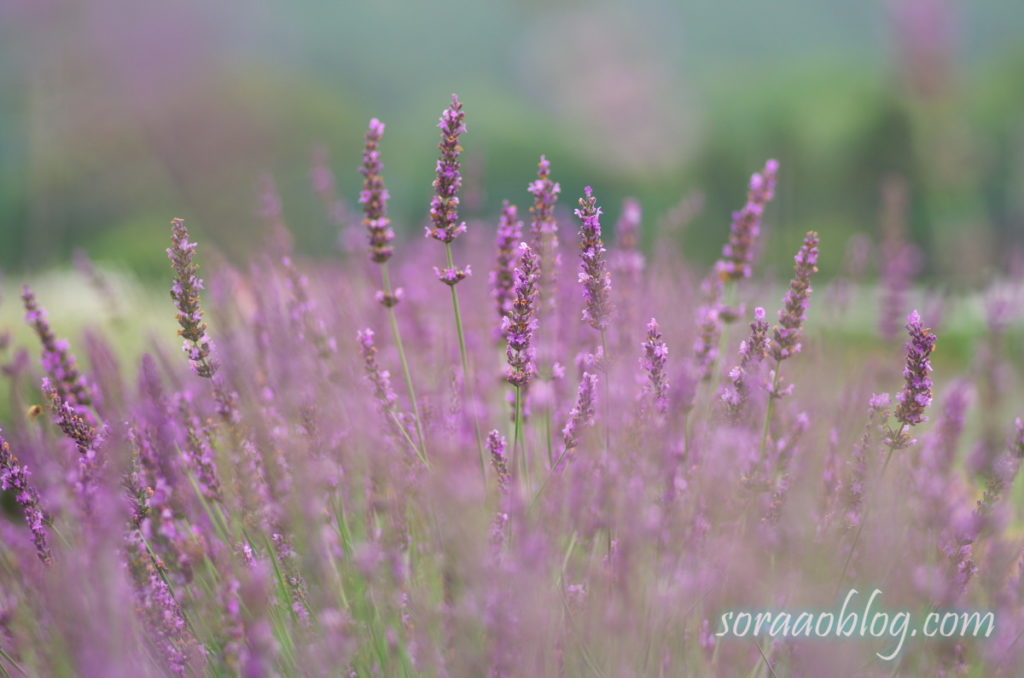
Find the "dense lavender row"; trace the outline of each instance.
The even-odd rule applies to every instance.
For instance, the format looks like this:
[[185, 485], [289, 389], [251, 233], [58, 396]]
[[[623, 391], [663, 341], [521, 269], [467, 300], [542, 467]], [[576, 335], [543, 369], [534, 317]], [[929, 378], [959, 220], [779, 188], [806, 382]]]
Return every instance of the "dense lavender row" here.
[[[521, 198], [531, 198], [528, 223], [506, 202], [496, 229], [460, 219], [463, 106], [455, 97], [441, 118], [440, 154], [425, 241], [397, 239], [388, 217], [385, 125], [371, 120], [361, 167], [365, 256], [327, 267], [296, 262], [272, 182], [265, 182], [264, 203], [276, 236], [248, 271], [220, 270], [206, 291], [187, 224], [175, 218], [168, 252], [174, 275], [171, 293], [186, 361], [157, 345], [130, 370], [121, 370], [111, 348], [93, 332], [86, 344], [90, 369], [80, 368], [67, 342], [56, 337], [39, 300], [25, 288], [26, 319], [41, 341], [41, 371], [13, 361], [5, 369], [15, 403], [42, 402], [8, 423], [0, 447], [0, 482], [8, 497], [0, 572], [0, 666], [6, 675], [114, 676], [197, 675], [681, 676], [688, 675], [1018, 675], [1024, 659], [1024, 576], [1009, 495], [1024, 453], [1024, 424], [972, 405], [996, 376], [998, 351], [968, 375], [936, 385], [931, 376], [936, 337], [916, 311], [905, 317], [906, 349], [855, 367], [807, 327], [820, 248], [837, 246], [812, 231], [797, 243], [789, 290], [769, 303], [755, 283], [763, 219], [785, 170], [772, 160], [750, 180], [747, 204], [736, 212], [719, 261], [702, 282], [679, 259], [647, 261], [640, 246], [644, 218], [636, 201], [625, 203], [614, 245], [606, 240], [599, 192], [587, 187], [575, 211], [576, 238], [559, 214], [561, 189], [546, 157]], [[849, 588], [884, 590], [888, 607], [916, 611], [968, 607], [995, 610], [998, 628], [991, 639], [912, 640], [892, 662], [877, 659], [894, 641], [715, 637], [720, 615], [728, 610], [828, 608]], [[902, 254], [889, 254], [886, 314], [899, 313], [908, 277]], [[315, 187], [336, 214], [346, 213], [321, 156]], [[963, 438], [975, 419], [987, 422], [973, 442]], [[692, 205], [665, 220], [686, 219]]]

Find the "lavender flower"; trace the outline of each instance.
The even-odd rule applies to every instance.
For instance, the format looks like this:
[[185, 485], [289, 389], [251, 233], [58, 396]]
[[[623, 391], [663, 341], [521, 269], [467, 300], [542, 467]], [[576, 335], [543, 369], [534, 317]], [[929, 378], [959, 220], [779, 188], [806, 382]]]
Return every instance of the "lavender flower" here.
[[560, 193], [560, 185], [550, 179], [550, 163], [543, 154], [539, 161], [537, 179], [530, 183], [528, 190], [534, 197], [534, 202], [530, 209], [531, 221], [531, 231], [533, 246], [538, 252], [542, 270], [541, 283], [549, 303], [553, 307], [556, 298], [557, 272], [560, 259], [557, 221], [554, 216], [554, 209]]
[[93, 501], [95, 478], [99, 464], [97, 450], [101, 437], [91, 417], [86, 416], [67, 400], [62, 398], [51, 380], [47, 377], [43, 379], [42, 388], [44, 395], [47, 399], [55, 422], [69, 440], [74, 443], [79, 454], [78, 475], [76, 491], [86, 513], [92, 513]]
[[87, 408], [93, 404], [93, 397], [91, 387], [76, 366], [76, 359], [70, 352], [70, 347], [67, 341], [57, 339], [49, 325], [46, 311], [39, 306], [31, 289], [26, 285], [23, 289], [22, 297], [26, 313], [25, 319], [28, 325], [32, 327], [42, 344], [42, 366], [51, 379], [54, 387], [63, 399], [67, 399], [72, 405], [87, 415]]
[[506, 380], [518, 388], [526, 386], [536, 374], [535, 349], [531, 344], [533, 335], [537, 326], [537, 306], [539, 268], [538, 259], [533, 249], [525, 243], [520, 243], [520, 263], [514, 272], [514, 297], [511, 312], [502, 318], [502, 330], [508, 342], [506, 352], [508, 364], [506, 371]]
[[568, 419], [562, 430], [563, 445], [559, 458], [555, 465], [555, 469], [559, 470], [564, 462], [568, 462], [579, 443], [579, 437], [582, 427], [592, 425], [596, 411], [597, 375], [584, 371], [579, 387], [576, 404], [570, 412]]
[[213, 344], [207, 332], [207, 326], [203, 319], [199, 294], [203, 287], [203, 281], [198, 276], [198, 265], [193, 261], [197, 243], [189, 241], [189, 233], [183, 219], [177, 218], [172, 221], [172, 247], [166, 250], [175, 274], [175, 281], [171, 288], [171, 297], [178, 309], [177, 318], [180, 327], [179, 334], [184, 340], [183, 349], [189, 359], [190, 366], [197, 375], [204, 378], [212, 378], [217, 370], [217, 364], [213, 358]]
[[906, 365], [903, 373], [905, 385], [901, 393], [897, 395], [898, 406], [895, 414], [896, 420], [904, 426], [911, 426], [927, 421], [924, 412], [932, 400], [932, 381], [928, 375], [932, 370], [930, 357], [935, 347], [937, 339], [930, 329], [924, 328], [919, 313], [915, 310], [909, 315], [906, 327], [910, 337], [906, 347]]
[[778, 161], [768, 159], [762, 172], [753, 174], [750, 179], [747, 202], [743, 208], [733, 214], [730, 234], [728, 242], [723, 248], [722, 257], [717, 266], [718, 271], [723, 280], [737, 280], [750, 277], [765, 206], [774, 198]]
[[781, 361], [801, 351], [800, 338], [812, 289], [810, 283], [811, 276], [817, 272], [818, 248], [819, 240], [817, 232], [812, 231], [807, 233], [801, 248], [795, 257], [795, 273], [784, 301], [784, 307], [779, 313], [779, 324], [774, 328], [771, 352], [776, 361]]
[[29, 479], [31, 474], [27, 466], [22, 466], [0, 431], [0, 490], [13, 492], [15, 500], [20, 505], [26, 522], [31, 532], [37, 555], [44, 564], [49, 564], [52, 560], [47, 529], [48, 519], [40, 504], [39, 496]]
[[374, 341], [374, 332], [368, 328], [357, 332], [357, 339], [360, 343], [366, 375], [373, 386], [375, 398], [379, 409], [384, 418], [394, 426], [399, 434], [408, 434], [404, 427], [403, 418], [397, 407], [397, 397], [391, 385], [389, 371], [381, 368], [376, 358], [377, 351]]
[[601, 210], [592, 191], [588, 185], [585, 189], [585, 196], [579, 200], [580, 207], [574, 211], [581, 223], [578, 234], [580, 242], [581, 258], [579, 281], [584, 287], [585, 307], [582, 314], [583, 320], [596, 330], [604, 331], [608, 325], [612, 310], [610, 297], [611, 287], [611, 278], [605, 262], [605, 249], [602, 239], [600, 220]]
[[720, 398], [726, 406], [730, 418], [734, 420], [738, 419], [749, 396], [749, 387], [747, 381], [749, 369], [762, 361], [769, 353], [769, 326], [766, 320], [766, 313], [764, 308], [759, 307], [755, 309], [755, 319], [750, 325], [750, 336], [741, 342], [739, 350], [741, 360], [729, 372], [730, 386], [723, 386], [720, 390]]
[[701, 284], [701, 290], [705, 297], [705, 302], [697, 310], [697, 336], [693, 344], [695, 370], [701, 381], [709, 381], [714, 373], [714, 366], [718, 358], [719, 351], [718, 347], [723, 327], [723, 307], [720, 300], [723, 290], [723, 281], [716, 275], [711, 275]]
[[432, 225], [426, 228], [426, 235], [445, 243], [450, 243], [467, 229], [465, 222], [459, 222], [458, 215], [459, 200], [458, 193], [462, 183], [460, 168], [460, 157], [462, 150], [459, 142], [462, 134], [466, 132], [462, 107], [457, 95], [452, 94], [452, 103], [442, 114], [439, 126], [442, 132], [440, 147], [441, 154], [436, 167], [436, 178], [433, 183], [435, 195], [431, 203], [430, 214]]
[[190, 396], [186, 393], [178, 397], [178, 411], [184, 425], [185, 443], [182, 450], [189, 467], [194, 474], [204, 497], [208, 500], [220, 502], [222, 498], [221, 485], [215, 462], [213, 450], [209, 440], [207, 431], [203, 430], [202, 424], [194, 414]]
[[653, 402], [655, 412], [660, 416], [666, 416], [668, 408], [668, 391], [669, 385], [665, 373], [665, 369], [668, 352], [667, 344], [663, 340], [656, 318], [652, 318], [647, 325], [647, 338], [642, 344], [644, 353], [641, 359], [641, 364], [647, 376], [648, 381], [647, 390]]
[[511, 204], [507, 201], [503, 201], [501, 217], [499, 221], [497, 239], [497, 259], [495, 269], [491, 272], [490, 281], [492, 288], [492, 296], [496, 304], [499, 320], [510, 314], [514, 301], [514, 287], [515, 243], [521, 240], [523, 223], [519, 220], [516, 206]]
[[383, 263], [389, 260], [394, 252], [391, 243], [394, 238], [394, 233], [390, 226], [390, 220], [387, 215], [387, 206], [389, 194], [384, 184], [379, 148], [385, 126], [382, 122], [375, 118], [370, 121], [368, 130], [366, 134], [362, 166], [359, 171], [364, 176], [363, 187], [358, 201], [363, 205], [363, 223], [368, 232], [371, 260], [377, 263]]
[[487, 440], [487, 444], [492, 464], [496, 474], [499, 487], [502, 493], [507, 493], [509, 486], [510, 475], [508, 467], [506, 452], [507, 440], [496, 430], [492, 430], [488, 435]]

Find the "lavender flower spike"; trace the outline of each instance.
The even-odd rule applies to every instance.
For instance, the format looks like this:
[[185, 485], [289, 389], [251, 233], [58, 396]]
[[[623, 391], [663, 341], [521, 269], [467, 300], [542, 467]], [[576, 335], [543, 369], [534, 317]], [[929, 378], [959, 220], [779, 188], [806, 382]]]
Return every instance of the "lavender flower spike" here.
[[203, 281], [198, 276], [198, 265], [193, 261], [197, 243], [189, 241], [189, 233], [183, 219], [177, 218], [172, 221], [172, 246], [166, 250], [175, 274], [175, 281], [169, 293], [178, 310], [177, 319], [181, 328], [178, 333], [184, 338], [183, 350], [189, 358], [190, 366], [197, 375], [204, 378], [212, 378], [217, 370], [217, 365], [212, 356], [213, 344], [207, 332], [199, 302], [199, 293], [203, 288]]
[[903, 425], [911, 426], [927, 421], [924, 412], [932, 400], [932, 381], [928, 375], [932, 370], [930, 356], [934, 350], [937, 338], [931, 330], [923, 327], [919, 313], [915, 310], [909, 315], [906, 327], [910, 337], [906, 347], [906, 365], [904, 371], [905, 386], [902, 392], [897, 395], [898, 406], [894, 417]]
[[778, 161], [768, 159], [762, 172], [753, 174], [750, 180], [747, 202], [743, 208], [733, 214], [729, 239], [722, 252], [722, 258], [718, 263], [718, 270], [723, 280], [737, 280], [750, 277], [764, 210], [766, 205], [774, 198]]
[[560, 185], [550, 179], [550, 163], [543, 154], [539, 161], [537, 179], [530, 183], [528, 190], [534, 197], [534, 205], [530, 208], [532, 241], [540, 259], [542, 271], [542, 282], [548, 302], [553, 307], [556, 298], [557, 276], [559, 257], [558, 224], [554, 216], [554, 208], [560, 193]]
[[778, 362], [799, 353], [802, 348], [800, 338], [812, 289], [810, 282], [812, 275], [818, 271], [817, 267], [819, 238], [817, 232], [811, 231], [806, 234], [802, 247], [795, 257], [795, 273], [784, 301], [784, 308], [779, 311], [779, 324], [773, 330], [772, 355]]
[[33, 329], [42, 343], [42, 366], [51, 379], [57, 392], [74, 406], [83, 411], [93, 403], [92, 392], [84, 377], [77, 368], [75, 358], [70, 352], [67, 341], [57, 339], [48, 323], [46, 311], [39, 306], [31, 289], [26, 285], [23, 289], [22, 297], [26, 313], [25, 320]]
[[647, 326], [647, 338], [642, 344], [644, 352], [640, 362], [647, 375], [648, 381], [647, 389], [653, 400], [656, 413], [660, 416], [664, 416], [667, 412], [668, 406], [668, 382], [665, 375], [665, 369], [668, 352], [667, 344], [663, 341], [659, 326], [655, 318], [651, 318]]
[[47, 516], [40, 506], [38, 493], [29, 481], [30, 472], [26, 466], [21, 466], [17, 457], [13, 454], [7, 441], [0, 434], [0, 490], [11, 490], [15, 499], [22, 509], [25, 520], [31, 532], [38, 557], [43, 563], [48, 564], [52, 561], [47, 530], [46, 531]]
[[461, 134], [466, 131], [461, 103], [456, 95], [452, 94], [452, 103], [442, 114], [439, 125], [442, 132], [442, 138], [439, 146], [441, 153], [436, 169], [437, 176], [433, 183], [435, 195], [431, 202], [430, 215], [433, 226], [426, 227], [426, 235], [448, 244], [466, 230], [466, 224], [458, 221], [458, 211], [459, 203], [458, 192], [461, 187], [460, 157], [462, 149], [459, 143]]
[[[499, 319], [503, 318], [511, 313], [515, 296], [514, 292], [515, 280], [514, 271], [515, 257], [515, 243], [521, 239], [523, 223], [519, 218], [516, 206], [511, 204], [507, 201], [503, 201], [497, 236], [497, 259], [495, 269], [491, 272], [490, 281]], [[499, 337], [503, 334], [499, 331]]]
[[595, 416], [596, 409], [597, 375], [584, 371], [579, 387], [576, 404], [570, 412], [568, 420], [562, 430], [563, 444], [561, 453], [555, 465], [555, 470], [560, 470], [564, 462], [568, 460], [579, 443], [580, 428], [592, 424]]
[[370, 121], [368, 130], [366, 134], [362, 166], [359, 171], [364, 176], [363, 187], [358, 201], [363, 205], [363, 223], [368, 232], [371, 261], [378, 263], [383, 263], [389, 260], [394, 252], [391, 243], [394, 238], [394, 233], [390, 226], [390, 220], [387, 215], [387, 206], [389, 195], [383, 180], [379, 146], [385, 127], [382, 122], [375, 118]]
[[517, 387], [524, 387], [536, 374], [535, 348], [531, 345], [533, 334], [537, 326], [537, 301], [538, 291], [537, 284], [540, 272], [538, 258], [533, 249], [525, 243], [520, 243], [520, 266], [515, 269], [514, 296], [511, 312], [502, 319], [502, 331], [507, 339], [507, 359], [506, 380]]
[[488, 435], [487, 440], [487, 444], [491, 459], [492, 465], [496, 473], [498, 485], [502, 493], [507, 492], [509, 483], [510, 475], [508, 468], [508, 461], [506, 453], [507, 440], [496, 430], [492, 430]]
[[590, 186], [585, 189], [585, 196], [579, 200], [580, 207], [574, 211], [582, 223], [578, 233], [580, 242], [581, 258], [579, 280], [584, 286], [585, 307], [582, 314], [583, 320], [595, 329], [602, 331], [607, 327], [612, 310], [610, 298], [611, 286], [611, 277], [606, 265], [605, 256], [606, 251], [602, 239], [600, 220], [601, 210]]

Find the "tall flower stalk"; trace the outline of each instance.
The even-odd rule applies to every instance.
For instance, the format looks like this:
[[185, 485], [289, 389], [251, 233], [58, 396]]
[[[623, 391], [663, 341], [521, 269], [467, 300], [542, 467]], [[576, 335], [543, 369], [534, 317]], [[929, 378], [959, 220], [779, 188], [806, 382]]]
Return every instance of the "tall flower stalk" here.
[[775, 401], [789, 393], [792, 387], [781, 388], [781, 366], [783, 361], [802, 351], [801, 338], [812, 291], [810, 282], [812, 277], [818, 270], [817, 266], [819, 238], [817, 232], [811, 231], [806, 234], [803, 244], [795, 257], [794, 276], [784, 300], [784, 307], [779, 312], [779, 322], [773, 329], [773, 335], [769, 353], [775, 359], [774, 368], [770, 376], [771, 384], [759, 449], [759, 457], [763, 457], [770, 430]]
[[[430, 212], [431, 224], [426, 227], [426, 235], [445, 244], [446, 268], [434, 268], [438, 279], [450, 288], [460, 351], [464, 385], [471, 390], [472, 380], [461, 309], [456, 285], [471, 274], [471, 266], [459, 267], [455, 264], [451, 243], [466, 230], [466, 223], [459, 221], [458, 211], [460, 200], [458, 194], [462, 184], [460, 161], [462, 150], [460, 143], [461, 135], [466, 132], [462, 107], [457, 95], [453, 93], [451, 105], [443, 111], [439, 124], [441, 130], [440, 155], [436, 168], [436, 177], [433, 183], [435, 194], [431, 202]], [[474, 408], [471, 403], [468, 407], [474, 427], [480, 459], [481, 473], [485, 473], [486, 464], [481, 434]]]
[[523, 424], [523, 404], [526, 388], [537, 373], [533, 336], [537, 328], [538, 282], [541, 274], [539, 260], [534, 250], [525, 243], [520, 243], [520, 264], [514, 271], [513, 297], [510, 312], [502, 318], [502, 329], [507, 341], [506, 357], [508, 362], [505, 378], [515, 388], [515, 417], [513, 445], [513, 462], [520, 459], [519, 449]]
[[197, 376], [212, 379], [217, 372], [218, 366], [213, 356], [213, 343], [207, 332], [207, 325], [204, 321], [200, 301], [200, 292], [203, 288], [203, 282], [198, 276], [199, 268], [194, 259], [197, 243], [190, 240], [189, 232], [183, 219], [177, 218], [172, 221], [172, 246], [166, 250], [176, 277], [169, 293], [177, 309], [177, 318], [180, 328], [178, 333], [183, 339], [183, 350], [188, 357], [190, 367]]
[[739, 316], [739, 311], [734, 307], [737, 283], [752, 276], [754, 258], [758, 250], [764, 212], [769, 202], [774, 198], [777, 174], [779, 165], [775, 159], [768, 159], [762, 171], [752, 174], [748, 186], [747, 202], [742, 208], [732, 214], [729, 237], [722, 250], [721, 258], [716, 262], [713, 274], [722, 283], [716, 291], [716, 296], [706, 307], [713, 310], [713, 317], [703, 310], [701, 322], [718, 328], [717, 334], [713, 333], [708, 338], [705, 363], [701, 368], [703, 380], [712, 382], [712, 392], [717, 392], [720, 373], [715, 369], [719, 345], [729, 346], [731, 325]]
[[[583, 288], [584, 306], [582, 313], [582, 320], [600, 333], [601, 348], [603, 364], [608, 366], [607, 329], [612, 314], [611, 287], [611, 278], [606, 259], [606, 251], [602, 238], [600, 219], [602, 212], [590, 186], [585, 186], [585, 196], [581, 198], [575, 213], [580, 222], [578, 234], [581, 259], [578, 278]], [[609, 389], [609, 375], [606, 368], [604, 377], [605, 439], [606, 449], [610, 447], [610, 436], [609, 419], [607, 410], [610, 406]]]
[[541, 277], [542, 297], [549, 309], [554, 310], [557, 298], [557, 276], [559, 256], [558, 224], [553, 212], [561, 190], [559, 183], [552, 181], [550, 162], [543, 154], [538, 163], [537, 179], [529, 184], [528, 191], [534, 196], [534, 202], [530, 209], [530, 227], [533, 246], [536, 250], [541, 263]]
[[[511, 312], [514, 300], [516, 250], [517, 244], [521, 239], [523, 223], [518, 217], [517, 207], [503, 200], [501, 217], [498, 224], [496, 250], [496, 264], [490, 275], [491, 290], [500, 324], [504, 322], [504, 318]], [[496, 333], [496, 337], [503, 338], [504, 333], [499, 323]]]
[[26, 523], [30, 529], [38, 558], [45, 564], [49, 564], [52, 560], [46, 525], [48, 521], [47, 515], [41, 507], [38, 493], [29, 480], [31, 474], [27, 466], [21, 465], [18, 459], [13, 453], [6, 439], [0, 433], [0, 490], [9, 490], [13, 493], [15, 501], [20, 505]]
[[376, 118], [370, 121], [368, 130], [366, 134], [362, 166], [360, 171], [364, 178], [363, 188], [358, 201], [363, 205], [363, 222], [368, 234], [371, 261], [380, 265], [382, 286], [376, 297], [379, 303], [387, 309], [389, 322], [402, 367], [404, 379], [412, 410], [417, 435], [419, 452], [423, 457], [427, 457], [426, 442], [416, 393], [397, 320], [395, 307], [402, 298], [402, 288], [392, 288], [389, 274], [388, 263], [393, 253], [392, 243], [394, 235], [387, 212], [389, 194], [384, 184], [379, 146], [386, 126]]

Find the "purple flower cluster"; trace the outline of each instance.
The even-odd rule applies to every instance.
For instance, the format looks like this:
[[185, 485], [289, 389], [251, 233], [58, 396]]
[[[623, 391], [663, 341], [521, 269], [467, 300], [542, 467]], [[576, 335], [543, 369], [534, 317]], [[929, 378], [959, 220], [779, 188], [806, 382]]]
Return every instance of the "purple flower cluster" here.
[[542, 154], [538, 164], [537, 179], [529, 183], [528, 190], [535, 198], [530, 210], [530, 227], [533, 246], [541, 260], [542, 276], [542, 285], [549, 303], [554, 304], [556, 297], [557, 273], [560, 262], [558, 230], [558, 223], [553, 213], [561, 191], [560, 184], [551, 180], [550, 161]]
[[647, 335], [645, 340], [642, 344], [643, 352], [641, 359], [641, 365], [647, 376], [648, 381], [647, 390], [652, 400], [655, 412], [660, 416], [666, 416], [668, 409], [668, 392], [669, 386], [666, 374], [666, 365], [668, 354], [668, 348], [663, 339], [657, 320], [653, 317], [647, 325]]
[[31, 289], [26, 285], [23, 289], [22, 298], [26, 312], [25, 321], [35, 331], [42, 345], [42, 367], [50, 378], [57, 392], [73, 406], [84, 411], [93, 404], [91, 390], [84, 376], [77, 368], [75, 358], [70, 352], [68, 341], [57, 339], [50, 327], [45, 310], [39, 306]]
[[904, 388], [897, 396], [898, 406], [895, 413], [896, 420], [905, 426], [913, 426], [928, 421], [924, 414], [925, 410], [932, 402], [932, 381], [929, 375], [932, 370], [930, 357], [935, 348], [937, 338], [930, 329], [923, 327], [921, 318], [916, 310], [909, 315], [906, 327], [910, 337], [906, 345], [906, 363], [903, 373], [905, 384]]
[[44, 563], [50, 563], [52, 559], [46, 525], [48, 519], [40, 504], [38, 493], [29, 480], [31, 474], [27, 466], [21, 465], [18, 459], [13, 453], [6, 439], [0, 434], [0, 490], [10, 491], [23, 512], [25, 521], [30, 529], [38, 558]]
[[578, 233], [581, 261], [579, 271], [579, 281], [582, 285], [585, 304], [582, 315], [583, 320], [596, 330], [602, 331], [606, 329], [610, 320], [612, 309], [610, 296], [611, 292], [611, 276], [607, 266], [600, 222], [601, 210], [591, 188], [587, 185], [584, 196], [579, 201], [580, 207], [574, 211], [581, 223]]
[[718, 272], [724, 280], [738, 280], [750, 277], [765, 208], [774, 196], [778, 166], [778, 161], [768, 159], [762, 172], [753, 174], [750, 180], [747, 201], [743, 208], [732, 215], [732, 223], [728, 243], [723, 246], [722, 257], [718, 264]]
[[213, 378], [218, 366], [213, 357], [213, 343], [207, 332], [207, 328], [200, 305], [200, 292], [203, 288], [203, 281], [198, 276], [198, 265], [194, 261], [195, 251], [197, 243], [189, 240], [189, 232], [183, 219], [177, 218], [172, 221], [172, 246], [166, 250], [171, 262], [175, 277], [170, 293], [177, 309], [177, 319], [180, 326], [179, 334], [184, 340], [183, 349], [194, 372], [199, 376], [205, 378]]
[[818, 271], [817, 264], [819, 252], [818, 247], [819, 241], [818, 234], [812, 231], [807, 233], [801, 248], [795, 257], [795, 273], [784, 301], [784, 307], [779, 313], [779, 324], [774, 328], [771, 350], [773, 357], [779, 362], [800, 352], [802, 348], [800, 340], [812, 290], [810, 283], [811, 277]]
[[[884, 393], [901, 367], [849, 342], [847, 323], [810, 322], [808, 304], [818, 259], [818, 236], [806, 234], [774, 332], [758, 302], [770, 284], [744, 285], [775, 171], [771, 164], [752, 183], [748, 207], [737, 214], [725, 264], [697, 271], [667, 246], [676, 235], [660, 227], [644, 235], [658, 250], [644, 267], [637, 203], [624, 202], [615, 250], [606, 261], [597, 202], [589, 189], [579, 206], [582, 285], [557, 276], [557, 193], [545, 158], [534, 183], [530, 234], [508, 202], [496, 216], [498, 238], [465, 238], [457, 250], [467, 263], [492, 267], [492, 279], [451, 288], [455, 328], [440, 296], [417, 288], [401, 305], [373, 301], [368, 273], [391, 295], [389, 268], [422, 285], [433, 245], [422, 239], [394, 251], [378, 154], [383, 125], [373, 122], [366, 140], [363, 202], [373, 265], [354, 257], [311, 262], [279, 241], [266, 244], [252, 264], [210, 279], [219, 348], [215, 357], [201, 307], [196, 245], [179, 219], [172, 226], [173, 299], [188, 361], [172, 361], [173, 336], [159, 333], [135, 356], [139, 332], [123, 342], [125, 323], [146, 317], [125, 312], [120, 325], [90, 317], [82, 368], [57, 339], [30, 291], [24, 296], [29, 323], [43, 346], [43, 369], [27, 360], [15, 334], [0, 329], [5, 426], [0, 443], [0, 486], [9, 520], [0, 520], [0, 672], [23, 675], [343, 676], [464, 675], [826, 675], [878, 673], [1009, 675], [1024, 662], [1024, 591], [1012, 497], [1024, 456], [1024, 428], [1014, 381], [1000, 376], [1016, 329], [1002, 312], [985, 342], [989, 355], [951, 384], [931, 383], [935, 334], [911, 314], [903, 390], [895, 399]], [[888, 604], [915, 610], [992, 609], [1000, 622], [990, 638], [907, 639], [900, 662], [880, 665], [874, 641], [761, 638], [760, 646], [716, 632], [729, 610], [778, 608], [784, 600], [838, 606], [854, 581], [859, 590], [883, 584]], [[450, 282], [466, 277], [451, 262], [457, 233], [461, 109], [456, 100], [445, 114], [431, 235], [445, 243]], [[587, 300], [582, 322], [543, 303], [580, 292]], [[278, 196], [266, 184], [267, 217], [286, 230]], [[946, 401], [937, 422], [924, 426], [933, 390]], [[626, 274], [613, 291], [621, 312], [613, 321], [608, 269]], [[725, 325], [742, 317], [750, 332], [732, 338]], [[498, 310], [503, 347], [489, 341]], [[399, 365], [405, 388], [396, 393], [391, 380]], [[668, 346], [695, 346], [680, 357]], [[779, 381], [782, 360], [792, 383]], [[339, 290], [357, 291], [335, 304]]]
[[536, 374], [535, 349], [532, 345], [532, 338], [537, 326], [537, 299], [539, 292], [537, 285], [540, 271], [537, 256], [533, 249], [525, 243], [520, 243], [520, 262], [514, 273], [514, 298], [510, 313], [502, 318], [502, 329], [507, 341], [507, 360], [506, 381], [520, 388], [526, 386]]
[[492, 294], [500, 321], [511, 312], [514, 301], [516, 247], [522, 238], [523, 221], [519, 220], [516, 206], [503, 200], [501, 217], [498, 225], [496, 249], [496, 264], [490, 276]]
[[377, 263], [383, 263], [389, 260], [393, 254], [392, 243], [394, 236], [387, 213], [389, 194], [384, 184], [382, 173], [383, 165], [381, 161], [379, 147], [385, 128], [385, 124], [375, 118], [370, 121], [365, 138], [363, 161], [360, 172], [363, 176], [363, 187], [358, 200], [363, 206], [363, 224], [368, 234], [371, 260]]
[[466, 132], [462, 104], [454, 93], [451, 105], [443, 111], [439, 125], [441, 130], [440, 155], [436, 168], [436, 177], [433, 183], [435, 194], [430, 205], [430, 216], [432, 224], [426, 228], [426, 235], [445, 243], [450, 243], [466, 230], [466, 223], [459, 221], [458, 209], [460, 204], [458, 193], [462, 184], [462, 178], [460, 170], [460, 157], [462, 150], [459, 137]]

